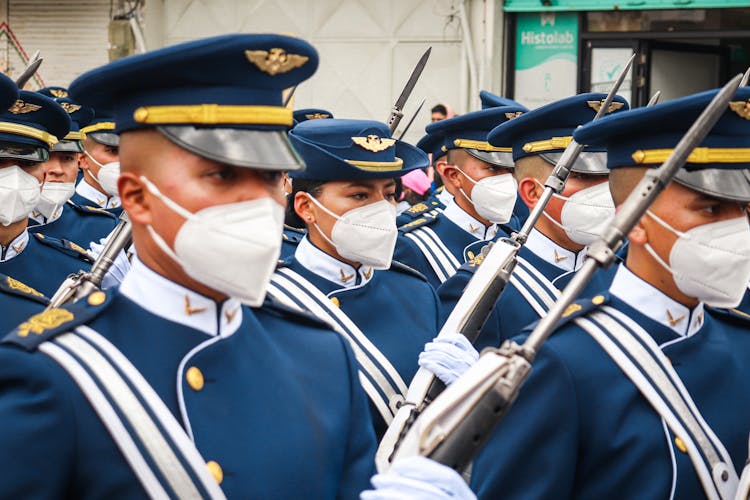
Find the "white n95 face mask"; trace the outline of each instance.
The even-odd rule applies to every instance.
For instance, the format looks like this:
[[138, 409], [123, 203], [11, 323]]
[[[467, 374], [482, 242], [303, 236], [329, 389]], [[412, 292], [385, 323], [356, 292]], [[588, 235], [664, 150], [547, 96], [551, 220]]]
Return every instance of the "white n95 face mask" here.
[[20, 167], [14, 166], [0, 168], [0, 224], [6, 226], [27, 219], [39, 202], [41, 187], [39, 181]]
[[75, 193], [75, 183], [71, 182], [45, 182], [42, 187], [39, 201], [34, 208], [46, 218], [52, 217], [58, 209], [64, 205]]
[[95, 159], [88, 152], [84, 151], [84, 154], [94, 163], [100, 168], [98, 175], [94, 175], [90, 169], [89, 172], [96, 181], [109, 196], [118, 196], [118, 191], [117, 182], [120, 176], [120, 162], [118, 161], [102, 164]]
[[336, 219], [329, 239], [316, 223], [314, 225], [323, 238], [335, 247], [340, 256], [348, 260], [377, 269], [386, 269], [390, 267], [398, 233], [396, 222], [396, 209], [392, 204], [384, 200], [350, 210], [340, 216], [332, 212], [315, 199], [312, 195], [308, 194], [310, 200], [328, 214]]
[[647, 243], [644, 247], [654, 258], [661, 265], [671, 273], [678, 289], [687, 296], [695, 298], [710, 306], [725, 308], [736, 307], [741, 302], [750, 279], [750, 225], [746, 216], [706, 224], [692, 228], [685, 232], [676, 230], [649, 210], [647, 214], [666, 229], [678, 236], [670, 252], [668, 264], [658, 256], [651, 245]]
[[609, 188], [609, 182], [605, 182], [583, 189], [567, 197], [555, 194], [555, 197], [565, 201], [561, 213], [561, 222], [557, 221], [544, 211], [543, 214], [554, 224], [564, 230], [566, 234], [572, 241], [581, 245], [590, 245], [601, 236], [604, 231], [611, 223], [615, 214], [615, 206]]
[[190, 277], [211, 288], [232, 297], [252, 307], [258, 307], [263, 303], [268, 285], [280, 254], [283, 229], [284, 209], [270, 197], [253, 200], [213, 206], [191, 213], [161, 193], [155, 185], [145, 177], [140, 176], [149, 191], [186, 220], [178, 230], [173, 251], [159, 234], [150, 225], [146, 227], [155, 242], [163, 251], [179, 264]]
[[472, 203], [477, 213], [485, 219], [493, 223], [502, 224], [506, 223], [511, 219], [518, 192], [518, 185], [512, 174], [508, 173], [486, 177], [476, 181], [461, 170], [457, 168], [462, 174], [474, 184], [470, 197], [461, 189], [461, 193]]

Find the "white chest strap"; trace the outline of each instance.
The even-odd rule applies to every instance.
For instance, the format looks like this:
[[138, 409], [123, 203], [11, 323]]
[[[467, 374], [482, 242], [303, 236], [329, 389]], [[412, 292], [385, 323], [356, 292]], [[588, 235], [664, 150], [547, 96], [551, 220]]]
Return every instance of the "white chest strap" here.
[[[202, 498], [225, 499], [224, 494], [209, 472], [205, 461], [176, 419], [155, 391], [135, 367], [114, 345], [89, 327], [81, 326], [73, 332], [66, 333], [40, 345], [39, 350], [53, 359], [67, 372], [79, 387], [99, 417], [150, 498], [198, 499]], [[162, 477], [162, 482], [148, 464], [142, 450], [144, 450]], [[132, 433], [127, 430], [124, 421], [133, 429]]]
[[403, 399], [408, 388], [396, 369], [387, 358], [346, 314], [306, 278], [288, 268], [281, 268], [272, 277], [268, 292], [276, 299], [288, 306], [306, 310], [329, 324], [349, 341], [359, 365], [359, 377], [363, 388], [387, 424], [391, 422], [399, 404]]
[[576, 319], [575, 323], [586, 331], [607, 353], [610, 357], [634, 384], [675, 435], [682, 440], [708, 498], [725, 500], [734, 498], [738, 482], [737, 474], [727, 451], [703, 418], [683, 383], [667, 358], [653, 339], [641, 326], [621, 312], [608, 305], [584, 317]]
[[428, 227], [420, 227], [403, 235], [414, 242], [426, 259], [440, 281], [442, 283], [452, 276], [462, 264], [432, 229]]
[[509, 282], [515, 287], [528, 303], [540, 317], [544, 317], [559, 297], [560, 293], [552, 283], [533, 266], [521, 257], [517, 257], [517, 261]]

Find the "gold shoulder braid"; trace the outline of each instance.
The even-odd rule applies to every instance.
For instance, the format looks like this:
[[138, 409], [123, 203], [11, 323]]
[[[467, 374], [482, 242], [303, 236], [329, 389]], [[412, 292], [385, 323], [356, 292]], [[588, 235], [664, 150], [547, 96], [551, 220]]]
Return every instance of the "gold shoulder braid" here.
[[31, 317], [25, 322], [20, 325], [17, 330], [19, 337], [27, 337], [29, 333], [40, 335], [46, 331], [55, 329], [64, 324], [74, 319], [73, 313], [65, 309], [57, 308], [52, 308], [46, 310]]

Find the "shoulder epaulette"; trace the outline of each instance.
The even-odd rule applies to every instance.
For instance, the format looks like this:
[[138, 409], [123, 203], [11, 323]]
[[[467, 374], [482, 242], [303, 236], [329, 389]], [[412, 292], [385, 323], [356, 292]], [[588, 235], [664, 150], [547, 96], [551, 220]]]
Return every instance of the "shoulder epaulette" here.
[[283, 259], [281, 258], [277, 260], [276, 269], [287, 267], [289, 266], [293, 257], [291, 255]]
[[43, 304], [49, 303], [49, 299], [44, 294], [25, 284], [9, 276], [0, 274], [0, 291], [11, 295], [23, 297]]
[[305, 235], [305, 231], [299, 232], [293, 228], [289, 229], [285, 226], [282, 236], [283, 241], [290, 244], [297, 244], [303, 239]]
[[287, 231], [291, 232], [298, 233], [301, 235], [305, 235], [307, 233], [306, 229], [302, 228], [298, 228], [287, 224], [284, 224], [283, 228], [285, 232]]
[[110, 294], [102, 291], [95, 291], [86, 297], [73, 304], [47, 309], [29, 318], [1, 340], [0, 343], [16, 345], [28, 351], [35, 351], [40, 344], [85, 323], [90, 321], [103, 311], [110, 302]]
[[419, 271], [407, 265], [397, 261], [392, 260], [390, 270], [399, 272], [416, 277], [428, 283], [429, 283], [428, 279]]
[[291, 319], [296, 322], [306, 324], [310, 326], [321, 328], [329, 330], [333, 328], [329, 324], [309, 312], [287, 306], [270, 296], [271, 295], [267, 293], [262, 307], [264, 311], [279, 317], [287, 319]]
[[[603, 305], [609, 302], [610, 298], [609, 293], [597, 295], [591, 298], [580, 298], [568, 306], [563, 313], [562, 317], [555, 326], [555, 330], [556, 330], [576, 319], [585, 315]], [[531, 332], [539, 321], [537, 321], [524, 328], [524, 332]]]
[[412, 206], [406, 210], [401, 213], [400, 216], [409, 217], [407, 218], [415, 219], [430, 211], [435, 210], [441, 207], [439, 202], [434, 200], [426, 200], [426, 201], [418, 203]]
[[66, 254], [77, 258], [88, 263], [93, 263], [94, 259], [90, 256], [84, 248], [77, 244], [69, 240], [50, 237], [40, 233], [34, 233], [34, 237], [36, 237], [38, 241], [47, 246], [58, 250]]
[[79, 205], [75, 203], [68, 199], [67, 205], [77, 212], [83, 214], [90, 215], [105, 216], [105, 217], [117, 219], [117, 217], [112, 213], [106, 210], [99, 207], [87, 205]]
[[409, 232], [421, 227], [432, 224], [437, 220], [436, 216], [429, 215], [425, 215], [419, 218], [418, 218], [413, 221], [403, 225], [397, 229], [401, 232]]
[[745, 327], [750, 326], [750, 314], [747, 313], [739, 309], [734, 308], [730, 309], [722, 309], [706, 306], [705, 308], [707, 313], [716, 318], [726, 320], [734, 324]]

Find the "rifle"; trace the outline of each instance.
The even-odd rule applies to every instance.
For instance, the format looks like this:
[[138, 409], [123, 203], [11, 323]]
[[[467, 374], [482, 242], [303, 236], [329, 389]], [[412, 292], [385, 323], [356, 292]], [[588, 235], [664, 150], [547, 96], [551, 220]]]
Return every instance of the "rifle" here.
[[543, 317], [522, 345], [507, 340], [499, 349], [486, 349], [477, 363], [457, 381], [449, 387], [422, 413], [404, 439], [394, 458], [420, 454], [461, 471], [467, 466], [511, 407], [531, 369], [531, 365], [541, 345], [550, 335], [568, 307], [586, 286], [597, 269], [609, 267], [615, 260], [615, 253], [624, 243], [626, 237], [685, 162], [695, 147], [702, 142], [724, 112], [738, 85], [742, 75], [737, 75], [721, 89], [681, 139], [668, 159], [657, 169], [649, 170], [619, 209], [612, 224], [590, 248], [583, 266], [575, 275], [547, 315]]
[[38, 69], [43, 61], [43, 59], [39, 57], [40, 53], [39, 51], [36, 51], [30, 60], [27, 66], [19, 77], [16, 79], [16, 83], [19, 89], [23, 89], [26, 83], [31, 79]]
[[421, 110], [426, 101], [426, 98], [423, 98], [423, 99], [404, 129], [398, 138], [398, 140], [402, 140], [408, 130]]
[[75, 302], [101, 287], [102, 280], [114, 262], [119, 253], [130, 245], [132, 241], [131, 226], [127, 212], [122, 212], [119, 223], [110, 235], [101, 252], [92, 265], [88, 272], [82, 270], [75, 274], [70, 275], [62, 284], [51, 298], [48, 308], [58, 307], [67, 303]]
[[393, 134], [403, 116], [403, 108], [423, 71], [431, 52], [431, 47], [429, 47], [421, 57], [411, 74], [409, 79], [406, 84], [396, 102], [386, 122], [389, 127], [391, 135]]
[[[572, 167], [584, 146], [572, 140], [561, 156], [547, 180], [542, 195], [521, 229], [510, 237], [498, 240], [487, 252], [483, 250], [484, 260], [470, 280], [456, 305], [438, 334], [461, 333], [474, 343], [509, 280], [517, 262], [517, 255], [553, 195], [562, 191]], [[401, 441], [421, 412], [445, 389], [445, 385], [428, 370], [420, 368], [410, 384], [406, 397], [385, 434], [376, 453], [376, 464], [379, 471], [386, 471]], [[636, 55], [633, 54], [615, 82], [592, 121], [596, 121], [605, 114], [627, 75]]]

